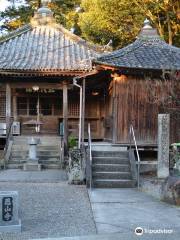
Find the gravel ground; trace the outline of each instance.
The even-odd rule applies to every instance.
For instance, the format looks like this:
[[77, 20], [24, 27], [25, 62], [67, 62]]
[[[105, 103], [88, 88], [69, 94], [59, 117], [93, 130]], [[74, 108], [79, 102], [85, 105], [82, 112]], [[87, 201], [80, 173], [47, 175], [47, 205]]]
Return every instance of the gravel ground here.
[[20, 217], [22, 221], [22, 233], [13, 233], [0, 234], [0, 240], [11, 240], [15, 239], [20, 240], [24, 239], [52, 237], [71, 236], [76, 236], [85, 235], [96, 234], [96, 230], [86, 188], [85, 186], [68, 185], [68, 183], [64, 181], [65, 182], [53, 183], [20, 183], [0, 182], [0, 191], [9, 190], [19, 191], [20, 207]]

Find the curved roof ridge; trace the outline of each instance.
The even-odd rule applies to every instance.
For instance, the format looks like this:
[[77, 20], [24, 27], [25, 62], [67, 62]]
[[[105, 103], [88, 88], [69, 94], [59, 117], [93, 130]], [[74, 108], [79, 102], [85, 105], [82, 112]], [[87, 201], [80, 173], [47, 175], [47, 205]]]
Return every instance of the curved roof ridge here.
[[31, 24], [28, 24], [11, 33], [4, 39], [0, 43], [0, 72], [5, 70], [16, 71], [39, 71], [43, 70], [54, 71], [56, 70], [60, 72], [67, 71], [88, 71], [92, 70], [92, 66], [91, 62], [99, 56], [99, 51], [98, 47], [91, 45], [81, 38], [65, 29], [63, 26], [54, 22], [49, 22], [46, 24], [35, 24], [31, 22]]
[[102, 55], [98, 58], [94, 62], [98, 64], [102, 64], [115, 67], [129, 68], [150, 69], [160, 70], [164, 69], [169, 70], [180, 70], [180, 48], [167, 44], [158, 34], [156, 29], [152, 28], [147, 21], [145, 25], [142, 29], [139, 35], [135, 41], [127, 46], [121, 49], [119, 49], [111, 53]]
[[18, 36], [31, 30], [32, 30], [32, 28], [31, 24], [28, 24], [24, 25], [21, 27], [15, 30], [8, 33], [9, 34], [2, 35], [2, 37], [0, 39], [0, 44], [9, 40]]
[[87, 47], [91, 49], [100, 53], [103, 51], [102, 47], [98, 45], [91, 43], [87, 42], [86, 40], [79, 36], [73, 33], [65, 28], [60, 24], [56, 24], [58, 29], [60, 29], [66, 36], [70, 37], [70, 39], [77, 42], [77, 43]]

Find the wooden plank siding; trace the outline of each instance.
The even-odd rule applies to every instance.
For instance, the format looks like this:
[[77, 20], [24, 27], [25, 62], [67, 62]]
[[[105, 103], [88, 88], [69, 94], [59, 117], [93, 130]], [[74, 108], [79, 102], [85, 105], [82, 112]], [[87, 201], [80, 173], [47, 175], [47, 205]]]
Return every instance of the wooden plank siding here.
[[[164, 113], [159, 104], [151, 102], [152, 95], [149, 88], [146, 86], [147, 82], [143, 79], [140, 79], [136, 77], [127, 76], [122, 76], [117, 80], [113, 80], [116, 82], [113, 84], [115, 95], [115, 100], [113, 101], [113, 96], [111, 92], [110, 95], [112, 103], [115, 102], [117, 103], [117, 112], [115, 116], [117, 116], [116, 120], [117, 129], [115, 129], [116, 134], [117, 142], [122, 143], [129, 143], [129, 127], [132, 122], [134, 127], [137, 140], [139, 144], [157, 144], [157, 125], [158, 113]], [[175, 121], [171, 116], [171, 137], [170, 141], [174, 142], [180, 139], [180, 128], [179, 121]], [[163, 93], [159, 91], [158, 84], [157, 83], [156, 95]]]

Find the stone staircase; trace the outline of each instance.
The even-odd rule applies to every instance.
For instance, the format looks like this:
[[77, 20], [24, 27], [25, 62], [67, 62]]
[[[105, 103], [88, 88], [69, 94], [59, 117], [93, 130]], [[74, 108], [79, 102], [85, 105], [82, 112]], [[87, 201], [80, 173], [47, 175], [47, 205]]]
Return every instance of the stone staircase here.
[[135, 187], [135, 182], [132, 178], [130, 163], [128, 156], [128, 152], [126, 148], [120, 149], [118, 147], [108, 146], [95, 146], [93, 147], [92, 148], [92, 164], [93, 162], [92, 169], [93, 183], [93, 187], [102, 188], [126, 188]]
[[[60, 148], [60, 138], [57, 136], [39, 136], [36, 138], [40, 138], [40, 144], [38, 144], [37, 151], [37, 156], [39, 159], [39, 163], [42, 164], [42, 168], [53, 169], [57, 169], [61, 168], [60, 157], [60, 152], [59, 154]], [[28, 158], [28, 152], [29, 146], [27, 142], [29, 137], [27, 136], [16, 136], [18, 137], [14, 137], [11, 151], [10, 156], [7, 167], [9, 169], [22, 168], [24, 163], [26, 163]]]

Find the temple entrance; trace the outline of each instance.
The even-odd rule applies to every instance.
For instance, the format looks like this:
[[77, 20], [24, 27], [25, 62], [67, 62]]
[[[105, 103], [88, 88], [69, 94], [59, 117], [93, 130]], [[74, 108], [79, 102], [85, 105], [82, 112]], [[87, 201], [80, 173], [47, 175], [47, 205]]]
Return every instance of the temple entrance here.
[[21, 124], [21, 134], [34, 134], [38, 133], [43, 134], [58, 134], [59, 124], [59, 120], [62, 116], [63, 101], [62, 98], [62, 90], [46, 89], [39, 89], [38, 91], [34, 91], [31, 89], [16, 89], [15, 91], [17, 111], [17, 119]]
[[[21, 130], [21, 135], [32, 135], [36, 134], [45, 135], [59, 135], [60, 129], [60, 125], [63, 121], [63, 93], [62, 89], [58, 89], [50, 88], [39, 87], [35, 92], [32, 87], [28, 88], [12, 88], [12, 115], [15, 121], [20, 122]], [[104, 101], [101, 95], [92, 94], [92, 93], [86, 93], [85, 106], [85, 114], [84, 118], [85, 122], [84, 126], [85, 132], [85, 138], [87, 138], [87, 127], [89, 122], [91, 124], [92, 134], [92, 139], [102, 140], [104, 137]], [[79, 90], [74, 88], [68, 88], [68, 135], [78, 138], [79, 120], [80, 105], [79, 104]], [[39, 124], [39, 129], [37, 129], [37, 121]]]

